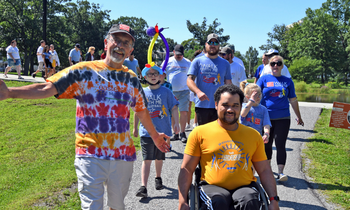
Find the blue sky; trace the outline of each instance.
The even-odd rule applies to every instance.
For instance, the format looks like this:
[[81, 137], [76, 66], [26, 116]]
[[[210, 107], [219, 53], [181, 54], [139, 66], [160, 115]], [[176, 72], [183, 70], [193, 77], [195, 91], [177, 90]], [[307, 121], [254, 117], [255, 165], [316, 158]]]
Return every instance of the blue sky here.
[[273, 26], [276, 24], [280, 25], [284, 24], [288, 25], [301, 19], [306, 16], [305, 12], [307, 8], [315, 9], [319, 9], [326, 0], [308, 0], [278, 1], [243, 0], [210, 1], [206, 0], [198, 1], [188, 0], [164, 1], [147, 0], [149, 1], [139, 0], [130, 1], [126, 0], [122, 1], [118, 0], [111, 1], [99, 0], [88, 0], [91, 2], [100, 4], [101, 9], [106, 10], [111, 10], [110, 15], [110, 19], [117, 19], [121, 16], [131, 16], [139, 18], [141, 17], [146, 20], [149, 26], [154, 26], [158, 23], [158, 27], [170, 27], [161, 33], [167, 38], [171, 38], [180, 43], [184, 40], [192, 38], [192, 34], [188, 31], [186, 24], [186, 20], [190, 20], [192, 24], [197, 23], [202, 23], [203, 17], [207, 18], [208, 25], [213, 22], [216, 17], [221, 24], [220, 27], [224, 29], [223, 35], [230, 35], [228, 42], [234, 44], [237, 50], [244, 55], [250, 46], [259, 50], [260, 57], [263, 53], [258, 47], [265, 43], [268, 38], [267, 33], [272, 31]]

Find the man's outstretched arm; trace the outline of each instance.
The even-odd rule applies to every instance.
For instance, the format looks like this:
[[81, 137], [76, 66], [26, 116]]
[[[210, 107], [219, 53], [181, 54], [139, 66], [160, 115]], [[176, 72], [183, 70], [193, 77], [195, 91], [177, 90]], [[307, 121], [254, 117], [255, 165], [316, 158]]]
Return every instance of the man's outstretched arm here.
[[1, 80], [0, 81], [0, 100], [4, 100], [8, 98], [12, 98], [33, 99], [40, 99], [50, 97], [54, 95], [58, 94], [56, 87], [50, 82], [34, 84], [26, 86], [18, 87], [12, 87], [8, 88], [5, 83]]

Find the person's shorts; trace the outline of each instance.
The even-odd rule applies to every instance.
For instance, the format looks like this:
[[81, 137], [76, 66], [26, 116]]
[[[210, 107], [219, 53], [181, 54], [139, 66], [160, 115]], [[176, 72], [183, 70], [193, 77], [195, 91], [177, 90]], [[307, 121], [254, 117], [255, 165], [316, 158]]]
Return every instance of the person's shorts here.
[[210, 122], [214, 121], [218, 119], [217, 110], [214, 108], [203, 108], [195, 107], [195, 112], [197, 117], [198, 125], [203, 125]]
[[182, 91], [173, 91], [173, 93], [179, 102], [179, 111], [188, 111], [190, 96], [190, 91], [188, 90], [184, 90]]
[[81, 201], [81, 209], [103, 209], [104, 201], [104, 197], [105, 186], [108, 195], [107, 204], [110, 208], [117, 209], [125, 209], [124, 199], [128, 192], [130, 183], [132, 178], [133, 168], [133, 161], [113, 160], [106, 160], [89, 157], [76, 157], [75, 161], [74, 163], [78, 180], [78, 189]]
[[156, 146], [153, 141], [151, 137], [141, 137], [140, 140], [142, 151], [143, 160], [165, 160], [165, 153], [161, 152]]
[[8, 61], [8, 66], [12, 66], [10, 67], [21, 65], [21, 60], [19, 59], [15, 59], [15, 61], [11, 58], [9, 58]]
[[195, 96], [194, 92], [192, 91], [190, 91], [190, 101], [193, 102], [194, 102]]
[[38, 70], [43, 71], [44, 67], [44, 62], [39, 62], [38, 66]]
[[46, 67], [51, 69], [52, 67], [51, 63], [49, 59], [45, 59], [45, 61]]
[[56, 67], [56, 60], [53, 60], [52, 65], [53, 68]]

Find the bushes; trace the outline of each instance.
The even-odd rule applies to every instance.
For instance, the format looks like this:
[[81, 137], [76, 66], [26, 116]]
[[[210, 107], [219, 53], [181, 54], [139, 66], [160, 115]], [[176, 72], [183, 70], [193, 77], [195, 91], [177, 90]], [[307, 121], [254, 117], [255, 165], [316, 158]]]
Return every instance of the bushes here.
[[307, 92], [307, 86], [306, 82], [302, 81], [298, 82], [296, 82], [295, 85], [295, 91], [298, 92]]

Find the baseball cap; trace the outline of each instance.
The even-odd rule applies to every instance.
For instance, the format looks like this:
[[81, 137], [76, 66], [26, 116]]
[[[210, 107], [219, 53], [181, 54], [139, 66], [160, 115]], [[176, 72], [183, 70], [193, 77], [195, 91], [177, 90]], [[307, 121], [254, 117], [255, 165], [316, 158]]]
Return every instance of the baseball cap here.
[[272, 54], [277, 55], [279, 54], [278, 50], [272, 49], [268, 49], [270, 50], [266, 53], [264, 54], [267, 55], [274, 55]]
[[76, 47], [80, 49], [80, 44], [78, 43], [76, 43], [75, 47]]
[[233, 54], [235, 51], [235, 46], [232, 44], [230, 45], [225, 46], [228, 47], [232, 50]]
[[145, 67], [142, 71], [142, 75], [143, 77], [146, 76], [147, 73], [151, 68], [159, 72], [160, 75], [164, 74], [163, 73], [162, 69], [160, 67], [156, 66], [151, 66], [153, 67]]
[[129, 35], [133, 40], [134, 42], [135, 40], [134, 35], [134, 31], [130, 26], [123, 24], [113, 24], [108, 33], [108, 34], [121, 33], [125, 33]]
[[184, 47], [181, 45], [176, 45], [174, 49], [176, 55], [183, 55], [184, 53]]
[[218, 35], [214, 33], [210, 34], [207, 36], [207, 41], [208, 43], [211, 39], [215, 39], [219, 42], [220, 42], [219, 39]]
[[231, 54], [232, 52], [232, 50], [227, 46], [223, 47], [220, 51], [220, 53]]

